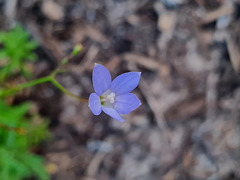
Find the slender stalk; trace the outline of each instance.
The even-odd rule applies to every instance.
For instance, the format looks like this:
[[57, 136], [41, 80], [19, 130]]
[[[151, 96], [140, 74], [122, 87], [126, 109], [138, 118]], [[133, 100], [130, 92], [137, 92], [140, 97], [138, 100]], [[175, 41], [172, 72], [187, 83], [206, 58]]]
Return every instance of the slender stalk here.
[[0, 91], [0, 97], [5, 97], [13, 95], [26, 88], [28, 88], [36, 85], [39, 84], [47, 82], [50, 82], [51, 80], [52, 79], [48, 76], [40, 78], [39, 78], [25, 83], [17, 85], [17, 86], [4, 90]]
[[51, 78], [51, 83], [65, 94], [66, 94], [72, 97], [84, 102], [88, 102], [88, 99], [80, 98], [79, 96], [75, 95], [68, 91], [59, 83], [53, 78], [52, 80]]
[[62, 70], [58, 69], [56, 69], [48, 76], [37, 79], [21, 84], [18, 85], [14, 87], [4, 90], [0, 90], [0, 98], [3, 97], [3, 98], [9, 96], [13, 95], [26, 88], [28, 88], [36, 85], [39, 84], [47, 82], [50, 82], [60, 90], [64, 93], [72, 97], [84, 102], [88, 102], [88, 99], [81, 98], [78, 96], [73, 94], [67, 90], [59, 83], [55, 80], [55, 77], [57, 74], [62, 72]]

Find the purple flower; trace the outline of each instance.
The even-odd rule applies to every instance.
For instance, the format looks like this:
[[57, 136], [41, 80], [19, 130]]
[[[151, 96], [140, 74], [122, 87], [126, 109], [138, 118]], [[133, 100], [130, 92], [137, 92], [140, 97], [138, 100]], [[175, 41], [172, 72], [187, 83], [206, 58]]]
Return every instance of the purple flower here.
[[141, 103], [137, 97], [137, 96], [131, 93], [130, 92], [136, 88], [139, 82], [141, 74], [140, 72], [130, 72], [122, 74], [117, 77], [111, 82], [111, 76], [108, 70], [103, 66], [95, 63], [95, 65], [92, 76], [93, 85], [95, 92], [90, 95], [89, 100], [89, 106], [94, 115], [99, 115], [102, 111], [104, 112], [113, 118], [122, 122], [125, 120], [119, 114], [127, 114], [139, 107]]

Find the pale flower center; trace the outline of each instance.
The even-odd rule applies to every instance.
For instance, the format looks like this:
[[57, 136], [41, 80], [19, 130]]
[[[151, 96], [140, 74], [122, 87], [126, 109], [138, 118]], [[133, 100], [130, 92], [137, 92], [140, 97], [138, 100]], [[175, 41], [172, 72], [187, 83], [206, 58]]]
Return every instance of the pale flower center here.
[[106, 92], [100, 96], [101, 105], [108, 106], [110, 107], [111, 105], [112, 107], [115, 101], [116, 94], [112, 92], [106, 91], [108, 92]]
[[113, 104], [115, 100], [115, 93], [111, 92], [113, 93], [111, 93], [108, 95], [106, 97], [107, 102], [111, 102], [109, 103]]

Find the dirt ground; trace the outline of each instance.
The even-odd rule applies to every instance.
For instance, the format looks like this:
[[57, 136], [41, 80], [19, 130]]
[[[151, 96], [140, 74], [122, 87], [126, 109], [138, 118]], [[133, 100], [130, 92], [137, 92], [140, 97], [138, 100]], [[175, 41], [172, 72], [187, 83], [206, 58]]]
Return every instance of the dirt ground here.
[[60, 63], [62, 58], [70, 53], [75, 45], [81, 43], [84, 48], [80, 54], [73, 58], [67, 67], [68, 72], [57, 76], [58, 81], [71, 92], [86, 99], [93, 90], [91, 79], [91, 75], [95, 62], [102, 64], [110, 70], [113, 78], [122, 73], [129, 71], [141, 71], [142, 75], [139, 86], [134, 92], [143, 103], [137, 110], [125, 116], [126, 122], [122, 123], [112, 119], [103, 113], [99, 116], [94, 116], [86, 103], [77, 100], [63, 94], [50, 84], [42, 84], [32, 89], [30, 96], [18, 96], [18, 101], [30, 100], [36, 103], [40, 113], [50, 119], [50, 129], [53, 136], [52, 140], [44, 144], [37, 150], [45, 159], [47, 165], [51, 171], [53, 180], [182, 180], [240, 180], [240, 75], [240, 1], [234, 0], [54, 0], [0, 0], [0, 25], [1, 31], [7, 29], [16, 23], [21, 23], [30, 33], [32, 38], [39, 42], [39, 47], [36, 51], [38, 59], [34, 66], [34, 77], [41, 77], [48, 74]]

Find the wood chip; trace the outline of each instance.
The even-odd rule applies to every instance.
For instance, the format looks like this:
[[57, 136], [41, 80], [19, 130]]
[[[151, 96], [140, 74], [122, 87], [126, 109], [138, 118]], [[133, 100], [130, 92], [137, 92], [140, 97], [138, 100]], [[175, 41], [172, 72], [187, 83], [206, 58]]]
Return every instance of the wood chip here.
[[240, 68], [240, 51], [239, 53], [240, 48], [234, 43], [233, 39], [229, 36], [226, 37], [227, 47], [229, 52], [230, 58], [230, 60], [235, 71], [235, 72], [239, 72]]
[[234, 8], [232, 4], [225, 4], [223, 5], [219, 8], [215, 10], [208, 13], [203, 17], [201, 22], [204, 24], [205, 24], [215, 21], [222, 16], [229, 15], [233, 14], [234, 10]]
[[132, 53], [127, 53], [123, 55], [123, 60], [127, 61], [128, 62], [134, 62], [146, 68], [151, 70], [155, 70], [159, 71], [160, 75], [164, 77], [168, 76], [170, 72], [170, 69], [168, 65], [164, 63], [159, 62], [155, 59], [153, 59], [136, 54]]
[[7, 18], [7, 20], [11, 23], [12, 23], [16, 16], [17, 8], [16, 10], [17, 6], [18, 0], [7, 0], [9, 1], [5, 1], [5, 6], [4, 13]]
[[175, 180], [176, 175], [176, 171], [174, 170], [169, 171], [164, 177], [163, 180]]
[[94, 157], [90, 163], [88, 167], [87, 172], [86, 174], [90, 177], [95, 177], [97, 173], [98, 169], [99, 171], [99, 165], [100, 167], [101, 163], [106, 155], [106, 153], [102, 153], [98, 152]]
[[190, 97], [190, 98], [178, 103], [178, 104], [173, 105], [168, 111], [166, 111], [164, 115], [167, 121], [170, 121], [178, 119], [178, 120], [187, 118], [201, 113], [205, 110], [205, 96], [201, 95], [196, 97]]
[[105, 66], [110, 72], [117, 68], [119, 66], [120, 62], [121, 62], [119, 57], [118, 56], [114, 56], [114, 58], [113, 56]]
[[57, 3], [50, 0], [45, 0], [44, 2], [43, 0], [42, 9], [43, 13], [51, 20], [55, 21], [59, 21], [63, 19], [64, 15], [64, 12], [62, 6], [61, 6]]
[[77, 43], [81, 43], [84, 39], [84, 37], [88, 37], [97, 42], [102, 43], [108, 43], [108, 40], [106, 36], [99, 30], [96, 27], [88, 25], [84, 25], [84, 27], [82, 27], [76, 26], [73, 34], [73, 38], [76, 44]]
[[158, 25], [159, 31], [160, 29], [163, 33], [167, 32], [172, 31], [176, 23], [176, 13], [171, 11], [172, 12], [166, 12], [160, 15], [158, 21]]

